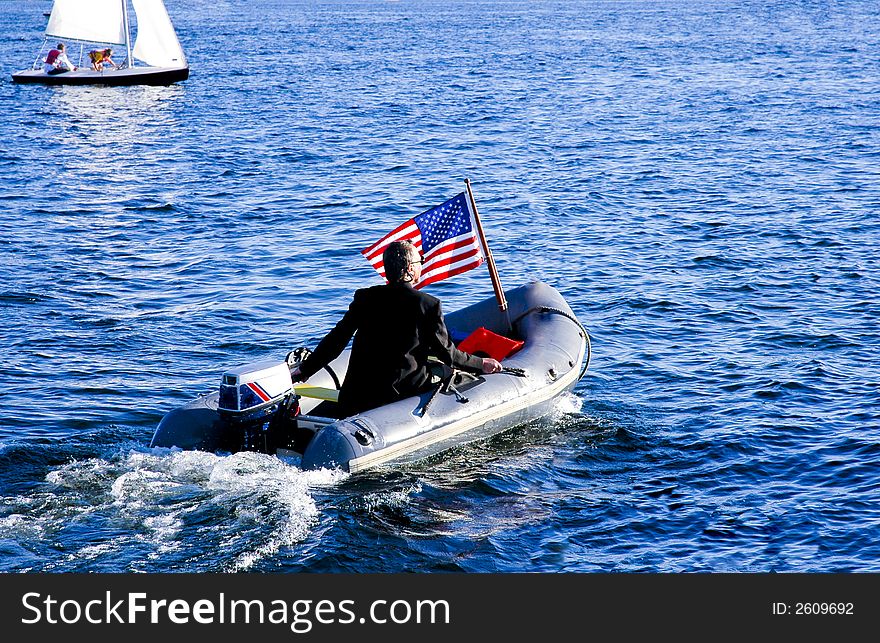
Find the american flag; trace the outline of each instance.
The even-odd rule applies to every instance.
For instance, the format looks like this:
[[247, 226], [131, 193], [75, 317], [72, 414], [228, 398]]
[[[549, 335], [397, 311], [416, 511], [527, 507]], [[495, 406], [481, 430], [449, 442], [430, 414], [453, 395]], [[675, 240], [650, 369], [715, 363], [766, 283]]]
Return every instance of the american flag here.
[[418, 215], [404, 223], [375, 243], [361, 252], [384, 279], [385, 275], [382, 253], [391, 241], [410, 240], [423, 256], [421, 279], [415, 287], [419, 288], [480, 266], [485, 259], [477, 237], [475, 224], [466, 193], [462, 192], [444, 203]]

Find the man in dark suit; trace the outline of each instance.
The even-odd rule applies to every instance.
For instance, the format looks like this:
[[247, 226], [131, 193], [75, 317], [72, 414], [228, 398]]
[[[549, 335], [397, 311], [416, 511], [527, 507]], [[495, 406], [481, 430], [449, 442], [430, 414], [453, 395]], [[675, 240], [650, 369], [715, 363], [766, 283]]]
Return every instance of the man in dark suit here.
[[408, 241], [390, 243], [382, 255], [388, 284], [357, 290], [346, 314], [317, 346], [314, 351], [292, 374], [295, 380], [305, 380], [326, 366], [344, 350], [350, 339], [354, 336], [348, 369], [339, 393], [338, 417], [345, 417], [420, 393], [430, 387], [431, 379], [428, 358], [434, 357], [447, 366], [490, 374], [503, 369], [498, 360], [471, 355], [457, 349], [449, 337], [438, 298], [412, 288], [420, 279], [422, 261], [415, 247]]

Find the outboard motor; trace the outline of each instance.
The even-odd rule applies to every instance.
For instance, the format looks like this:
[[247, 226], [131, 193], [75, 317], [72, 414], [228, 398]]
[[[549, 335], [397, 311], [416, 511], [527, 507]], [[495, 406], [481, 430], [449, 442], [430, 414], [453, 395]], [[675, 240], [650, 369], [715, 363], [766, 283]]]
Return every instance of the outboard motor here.
[[278, 448], [292, 448], [294, 420], [299, 411], [298, 397], [294, 391], [289, 362], [268, 360], [245, 365], [229, 370], [223, 374], [219, 391], [218, 410], [221, 417], [237, 429], [241, 439], [239, 449], [274, 454]]

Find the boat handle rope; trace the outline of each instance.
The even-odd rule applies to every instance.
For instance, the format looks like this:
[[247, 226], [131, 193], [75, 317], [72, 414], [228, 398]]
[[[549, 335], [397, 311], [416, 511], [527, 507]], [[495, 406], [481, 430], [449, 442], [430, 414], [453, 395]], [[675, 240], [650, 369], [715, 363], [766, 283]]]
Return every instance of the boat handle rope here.
[[547, 306], [536, 306], [527, 310], [512, 321], [511, 326], [515, 325], [528, 315], [535, 312], [558, 314], [572, 321], [578, 326], [586, 340], [586, 359], [582, 369], [578, 377], [578, 380], [582, 379], [588, 369], [591, 359], [591, 341], [590, 336], [587, 330], [575, 316], [561, 309]]
[[442, 391], [446, 393], [453, 392], [458, 402], [463, 403], [469, 402], [469, 399], [460, 392], [455, 386], [453, 382], [458, 371], [453, 369], [452, 373], [445, 379], [438, 383], [432, 392], [429, 398], [424, 405], [419, 411], [419, 416], [424, 417], [437, 396]]

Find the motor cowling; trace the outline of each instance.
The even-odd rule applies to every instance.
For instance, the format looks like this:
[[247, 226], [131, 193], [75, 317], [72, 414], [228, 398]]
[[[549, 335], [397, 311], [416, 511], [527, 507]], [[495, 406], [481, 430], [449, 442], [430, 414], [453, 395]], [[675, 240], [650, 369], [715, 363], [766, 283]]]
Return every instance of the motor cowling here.
[[279, 362], [268, 360], [245, 365], [226, 371], [222, 376], [218, 406], [218, 410], [230, 420], [241, 421], [252, 421], [270, 415], [274, 406], [293, 392], [293, 384], [289, 368], [286, 362]]
[[298, 397], [295, 393], [288, 362], [268, 360], [244, 365], [225, 371], [221, 380], [218, 403], [218, 412], [223, 419], [236, 427], [241, 435], [241, 450], [254, 450], [273, 454], [277, 448], [286, 445], [285, 435], [287, 424], [298, 412]]

